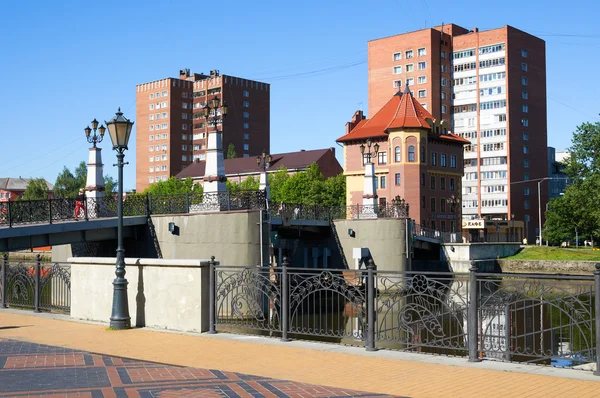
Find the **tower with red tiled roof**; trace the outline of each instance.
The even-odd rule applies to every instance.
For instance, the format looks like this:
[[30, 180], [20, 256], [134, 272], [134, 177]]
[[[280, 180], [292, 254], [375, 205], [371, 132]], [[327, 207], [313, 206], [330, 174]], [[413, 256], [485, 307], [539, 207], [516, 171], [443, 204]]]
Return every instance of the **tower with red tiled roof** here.
[[347, 124], [347, 133], [336, 141], [344, 144], [344, 170], [347, 180], [347, 204], [352, 205], [361, 204], [363, 195], [364, 168], [368, 161], [368, 157], [361, 155], [360, 146], [368, 139], [379, 145], [379, 152], [375, 161], [376, 193], [380, 206], [398, 196], [406, 200], [410, 206], [410, 217], [425, 226], [446, 232], [460, 231], [461, 206], [451, 205], [447, 199], [460, 197], [461, 180], [463, 173], [463, 145], [470, 142], [449, 132], [447, 122], [436, 120], [414, 97], [408, 86], [403, 93], [399, 91], [370, 119], [365, 118], [361, 110], [355, 113], [352, 121]]

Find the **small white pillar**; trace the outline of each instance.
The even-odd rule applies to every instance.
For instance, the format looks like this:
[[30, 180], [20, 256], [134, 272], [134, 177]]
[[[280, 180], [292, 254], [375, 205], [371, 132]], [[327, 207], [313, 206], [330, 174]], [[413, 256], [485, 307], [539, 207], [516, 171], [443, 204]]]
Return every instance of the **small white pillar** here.
[[260, 175], [259, 189], [266, 192], [266, 200], [269, 201], [270, 199], [270, 185], [268, 179], [267, 173], [265, 172], [264, 172], [260, 174]]
[[222, 140], [222, 132], [215, 129], [208, 133], [208, 142], [206, 152], [206, 162], [203, 186], [205, 194], [218, 193], [226, 191], [224, 163]]
[[363, 199], [363, 207], [361, 212], [359, 216], [361, 218], [377, 218], [377, 200], [375, 174], [375, 168], [373, 162], [369, 161], [365, 166], [364, 182]]
[[104, 197], [105, 186], [103, 176], [103, 167], [101, 155], [101, 148], [93, 147], [89, 149], [89, 154], [87, 166], [86, 195], [89, 198], [93, 199], [101, 197]]

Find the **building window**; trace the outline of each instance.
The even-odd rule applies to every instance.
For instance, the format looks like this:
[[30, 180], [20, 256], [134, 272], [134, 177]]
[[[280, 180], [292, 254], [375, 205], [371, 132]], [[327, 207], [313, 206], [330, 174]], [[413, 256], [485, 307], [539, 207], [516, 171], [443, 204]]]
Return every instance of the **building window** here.
[[445, 154], [441, 154], [440, 161], [442, 167], [447, 167], [447, 155]]
[[526, 77], [522, 77], [521, 80], [523, 86], [527, 86], [528, 84], [528, 79]]
[[440, 188], [441, 190], [445, 190], [446, 188], [446, 181], [445, 177], [440, 177]]
[[411, 86], [414, 85], [414, 78], [407, 78], [406, 80], [406, 84], [407, 86]]
[[149, 99], [154, 99], [154, 93], [150, 93], [149, 95]]
[[525, 174], [524, 172], [524, 180], [527, 181], [530, 179], [529, 174], [527, 171]]
[[406, 70], [407, 74], [409, 72], [413, 72], [414, 70], [414, 64], [407, 64], [406, 66]]
[[427, 76], [419, 76], [418, 79], [418, 83], [421, 84], [425, 84], [427, 80], [426, 77]]
[[447, 80], [446, 78], [442, 78], [441, 81], [441, 85], [445, 87], [446, 85], [447, 87]]
[[249, 112], [244, 112], [243, 115], [244, 118], [249, 118]]
[[526, 209], [526, 210], [530, 208], [530, 204], [529, 200], [525, 200], [524, 203], [524, 209]]
[[244, 101], [243, 103], [243, 107], [246, 108], [250, 107], [249, 106], [249, 101]]
[[249, 144], [244, 144], [244, 150], [247, 151], [249, 150]]
[[435, 190], [436, 188], [436, 180], [435, 176], [430, 176], [430, 188], [431, 190]]
[[528, 99], [528, 92], [524, 90], [522, 92], [522, 98], [524, 99]]
[[400, 88], [402, 85], [402, 80], [395, 80], [394, 83], [394, 88]]
[[408, 161], [411, 162], [415, 162], [415, 147], [412, 145], [411, 144], [408, 148]]
[[188, 146], [186, 145], [182, 145], [182, 149], [183, 151], [187, 151], [188, 150]]
[[395, 162], [400, 162], [401, 160], [401, 148], [400, 146], [396, 146], [395, 149]]
[[382, 189], [386, 188], [386, 176], [381, 176], [380, 179], [381, 182], [380, 185]]
[[524, 164], [524, 168], [529, 168], [529, 160], [527, 159], [525, 159], [523, 160]]
[[418, 51], [418, 56], [425, 56], [426, 54], [426, 48], [419, 48]]
[[442, 109], [442, 113], [445, 114], [447, 113], [447, 107], [446, 105], [442, 105], [441, 107]]
[[383, 165], [387, 164], [387, 151], [382, 151], [378, 153], [378, 164]]
[[524, 132], [522, 133], [523, 139], [524, 141], [528, 141], [528, 132]]
[[426, 162], [425, 151], [425, 146], [421, 146], [420, 149], [420, 161], [421, 163], [425, 163]]
[[400, 52], [396, 53], [394, 53], [393, 56], [393, 61], [398, 61], [402, 59], [402, 53]]
[[182, 161], [187, 161], [187, 155], [182, 155]]
[[436, 166], [437, 164], [437, 154], [436, 152], [432, 152], [431, 155], [431, 162], [432, 166]]
[[161, 137], [161, 139], [167, 139], [168, 138], [168, 134], [162, 134]]
[[524, 194], [525, 196], [529, 196], [530, 194], [530, 189], [531, 188], [528, 187], [524, 188]]
[[421, 186], [425, 186], [425, 173], [422, 173], [421, 176]]
[[154, 182], [154, 177], [149, 177], [149, 182], [152, 183]]
[[528, 119], [524, 118], [521, 121], [523, 126], [526, 127], [528, 127]]
[[400, 173], [396, 173], [395, 176], [395, 184], [396, 186], [400, 186], [401, 184], [401, 175]]
[[447, 93], [443, 91], [441, 93], [441, 98], [442, 100], [446, 100], [447, 98]]
[[425, 109], [427, 109], [427, 104], [425, 103], [420, 103], [421, 106]]
[[446, 73], [447, 71], [447, 65], [445, 64], [441, 64], [441, 71], [442, 73]]
[[374, 179], [375, 187], [374, 186], [375, 190], [379, 189], [379, 180], [376, 176]]
[[149, 172], [154, 172], [154, 167], [152, 166], [149, 167]]
[[244, 133], [244, 140], [248, 140], [249, 138], [249, 134], [248, 133]]
[[248, 91], [244, 91], [243, 94], [244, 97], [248, 98], [249, 96], [249, 92]]
[[413, 58], [413, 50], [409, 50], [405, 52], [405, 58], [410, 59], [408, 58]]
[[421, 199], [421, 206], [422, 208], [426, 208], [426, 200], [425, 196], [422, 196]]
[[418, 93], [418, 97], [420, 98], [424, 98], [428, 95], [426, 95], [426, 90], [419, 90]]
[[528, 70], [528, 66], [527, 63], [522, 63], [521, 66], [522, 71], [526, 71]]
[[527, 58], [528, 54], [528, 51], [526, 49], [522, 49], [521, 52], [521, 54], [523, 58]]
[[393, 68], [393, 72], [394, 74], [398, 74], [402, 73], [402, 66], [396, 66]]
[[[441, 199], [440, 202], [440, 212], [446, 212], [446, 199]], [[444, 225], [443, 223], [442, 225]]]
[[154, 120], [154, 115], [152, 114], [150, 115], [149, 116], [149, 120]]
[[449, 185], [449, 189], [452, 191], [456, 190], [455, 189], [455, 180], [454, 178], [450, 178]]
[[523, 152], [524, 154], [528, 154], [529, 153], [528, 146], [523, 146]]
[[[435, 212], [436, 210], [436, 200], [435, 198], [431, 198], [430, 201], [431, 208], [431, 212]], [[436, 222], [432, 221], [433, 225], [435, 225], [434, 223]], [[436, 226], [432, 227], [435, 228], [435, 227]]]
[[528, 105], [524, 104], [522, 106], [522, 112], [524, 113], [528, 113]]
[[419, 62], [418, 65], [418, 70], [425, 70], [426, 68], [426, 62]]
[[249, 127], [249, 123], [244, 123], [243, 126], [244, 129], [248, 129]]
[[441, 57], [442, 59], [446, 59], [446, 51], [441, 51]]
[[451, 155], [450, 158], [450, 167], [452, 168], [456, 168], [456, 155]]

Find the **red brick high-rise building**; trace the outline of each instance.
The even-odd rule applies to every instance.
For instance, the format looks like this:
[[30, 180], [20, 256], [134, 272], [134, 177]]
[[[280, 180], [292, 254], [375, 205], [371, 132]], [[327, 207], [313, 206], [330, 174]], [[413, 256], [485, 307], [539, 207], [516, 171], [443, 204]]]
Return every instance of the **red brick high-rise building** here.
[[399, 88], [408, 84], [418, 102], [437, 119], [447, 121], [453, 133], [470, 141], [464, 151], [464, 175], [462, 183], [462, 209], [463, 221], [481, 218], [492, 221], [500, 227], [512, 220], [523, 220], [528, 238], [532, 241], [538, 233], [538, 205], [545, 209], [547, 184], [543, 184], [541, 203], [537, 199], [537, 180], [547, 177], [547, 131], [545, 41], [510, 26], [485, 31], [471, 30], [450, 24], [370, 41], [368, 45], [369, 114], [374, 115]]
[[217, 96], [228, 105], [228, 113], [222, 124], [217, 126], [223, 133], [223, 149], [226, 157], [230, 143], [234, 145], [237, 156], [245, 157], [258, 155], [264, 151], [270, 153], [270, 84], [220, 74], [216, 69], [208, 74], [191, 73], [189, 69], [182, 69], [179, 74], [179, 78], [167, 78], [136, 85], [136, 189], [139, 193], [154, 182], [163, 181], [177, 174], [195, 160], [205, 161], [205, 152], [210, 128], [202, 114], [202, 109], [208, 101]]

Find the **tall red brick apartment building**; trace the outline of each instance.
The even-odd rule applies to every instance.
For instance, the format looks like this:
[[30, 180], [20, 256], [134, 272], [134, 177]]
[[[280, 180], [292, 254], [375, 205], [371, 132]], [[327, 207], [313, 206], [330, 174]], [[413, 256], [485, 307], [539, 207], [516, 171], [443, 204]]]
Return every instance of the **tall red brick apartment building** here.
[[223, 133], [223, 148], [226, 155], [229, 144], [234, 144], [237, 156], [244, 157], [256, 156], [265, 151], [270, 153], [270, 84], [221, 74], [215, 70], [207, 74], [191, 73], [189, 69], [182, 69], [178, 78], [167, 78], [136, 85], [136, 188], [139, 193], [154, 182], [163, 181], [175, 175], [196, 160], [201, 161], [205, 160], [205, 152], [210, 128], [202, 114], [202, 108], [213, 98], [217, 96], [229, 106], [227, 116], [218, 127]]
[[[368, 45], [369, 115], [377, 113], [394, 93], [408, 84], [418, 102], [438, 120], [446, 120], [455, 134], [470, 141], [464, 150], [464, 176], [462, 180], [462, 210], [463, 220], [482, 218], [502, 224], [509, 220], [524, 220], [528, 239], [534, 239], [538, 232], [538, 211], [537, 180], [547, 176], [547, 131], [545, 41], [510, 26], [485, 31], [471, 30], [450, 24], [370, 41]], [[543, 209], [547, 200], [546, 186], [544, 182], [541, 203]]]

